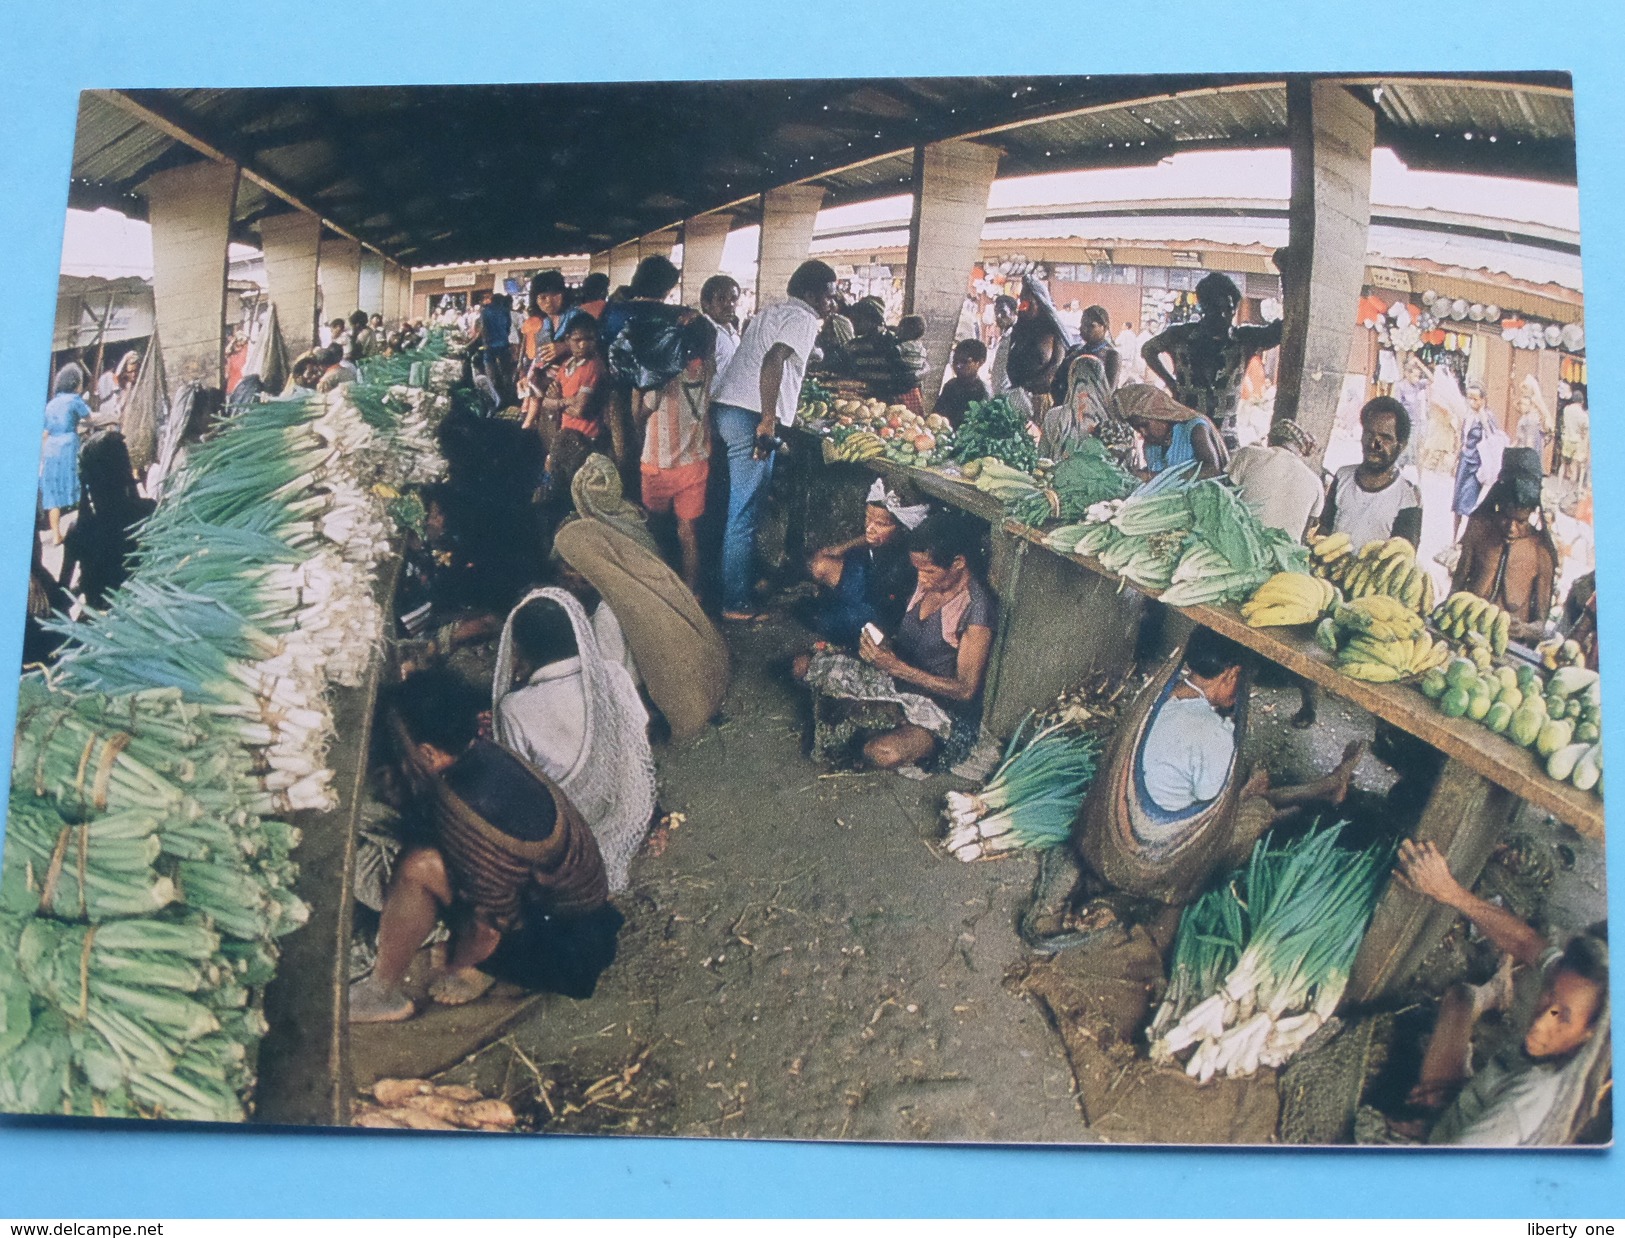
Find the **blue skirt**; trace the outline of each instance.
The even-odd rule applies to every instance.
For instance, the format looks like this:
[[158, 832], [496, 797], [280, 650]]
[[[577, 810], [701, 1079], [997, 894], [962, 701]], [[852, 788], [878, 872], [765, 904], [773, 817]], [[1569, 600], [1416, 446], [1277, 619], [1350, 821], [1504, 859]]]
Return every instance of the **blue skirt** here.
[[50, 435], [46, 437], [41, 459], [40, 486], [42, 506], [47, 510], [72, 508], [78, 504], [80, 497], [78, 458], [79, 441], [76, 432], [64, 435]]

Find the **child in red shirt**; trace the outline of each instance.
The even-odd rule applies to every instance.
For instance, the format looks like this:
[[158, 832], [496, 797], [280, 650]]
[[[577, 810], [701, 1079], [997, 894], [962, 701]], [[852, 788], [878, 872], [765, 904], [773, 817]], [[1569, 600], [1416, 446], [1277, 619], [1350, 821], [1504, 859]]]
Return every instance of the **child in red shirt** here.
[[540, 413], [544, 420], [557, 417], [559, 430], [550, 451], [546, 468], [551, 493], [561, 496], [567, 495], [575, 473], [603, 436], [602, 398], [608, 391], [603, 363], [599, 356], [597, 322], [583, 318], [569, 328], [565, 340], [570, 352], [569, 360], [557, 369], [546, 396], [541, 402]]

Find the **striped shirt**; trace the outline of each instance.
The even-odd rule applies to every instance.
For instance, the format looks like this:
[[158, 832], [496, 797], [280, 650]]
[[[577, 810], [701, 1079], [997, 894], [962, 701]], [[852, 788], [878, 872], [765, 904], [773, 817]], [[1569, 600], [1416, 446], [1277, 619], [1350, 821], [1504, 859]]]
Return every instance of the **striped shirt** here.
[[686, 374], [674, 379], [659, 391], [657, 405], [647, 424], [641, 461], [644, 467], [665, 471], [709, 461], [711, 450], [707, 416], [710, 399], [708, 391], [709, 380], [704, 376], [692, 380]]

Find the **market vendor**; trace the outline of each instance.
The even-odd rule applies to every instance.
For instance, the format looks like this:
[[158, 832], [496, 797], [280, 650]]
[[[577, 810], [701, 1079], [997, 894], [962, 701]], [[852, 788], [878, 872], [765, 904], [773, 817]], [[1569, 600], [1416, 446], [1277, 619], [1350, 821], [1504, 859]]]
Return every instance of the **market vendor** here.
[[864, 728], [863, 759], [872, 768], [891, 769], [930, 762], [931, 768], [951, 768], [968, 758], [980, 735], [981, 702], [997, 618], [997, 601], [980, 574], [984, 526], [962, 512], [936, 512], [908, 535], [909, 558], [917, 577], [915, 590], [895, 631], [877, 643], [867, 631], [859, 638], [859, 660], [839, 653], [821, 653], [812, 657], [804, 679], [820, 695], [876, 707], [876, 715], [891, 714], [891, 721]]
[[1040, 415], [1053, 401], [1055, 387], [1069, 352], [1078, 342], [1060, 317], [1043, 282], [1033, 277], [1026, 277], [1017, 307], [1016, 323], [1011, 327], [1005, 373], [1010, 385], [1025, 392], [1031, 400], [1033, 414]]
[[1537, 450], [1512, 446], [1504, 451], [1499, 477], [1468, 520], [1452, 582], [1453, 590], [1471, 592], [1510, 613], [1512, 638], [1530, 645], [1540, 641], [1554, 603], [1554, 588], [1558, 567], [1557, 551], [1541, 510], [1542, 462]]
[[1110, 889], [1172, 905], [1184, 904], [1207, 886], [1215, 874], [1243, 864], [1255, 843], [1271, 828], [1310, 808], [1335, 811], [1344, 802], [1364, 745], [1350, 743], [1333, 771], [1304, 785], [1274, 786], [1262, 765], [1243, 782], [1239, 758], [1246, 653], [1240, 645], [1212, 630], [1200, 626], [1191, 633], [1179, 663], [1151, 679], [1122, 721], [1080, 817], [1076, 844], [1086, 872], [1069, 901], [1075, 906], [1083, 897]]
[[[1583, 1091], [1583, 1081], [1574, 1077], [1589, 1065], [1580, 1058], [1606, 1016], [1608, 1001], [1608, 952], [1602, 934], [1580, 934], [1561, 950], [1507, 909], [1477, 897], [1458, 882], [1434, 843], [1402, 842], [1395, 877], [1409, 889], [1462, 915], [1505, 956], [1501, 971], [1485, 986], [1458, 984], [1445, 993], [1409, 1104], [1426, 1115], [1439, 1115], [1428, 1136], [1429, 1143], [1492, 1146], [1524, 1146], [1569, 1142], [1574, 1095]], [[1476, 1074], [1471, 1069], [1473, 1032], [1480, 1016], [1493, 1010], [1510, 1011], [1505, 1025], [1511, 1033]]]
[[907, 395], [918, 387], [918, 377], [904, 359], [898, 337], [885, 323], [883, 306], [874, 298], [864, 298], [853, 305], [848, 313], [855, 335], [833, 358], [839, 376], [860, 384], [868, 397], [882, 400], [889, 404], [903, 401]]
[[562, 589], [550, 588], [530, 592], [506, 619], [492, 683], [495, 740], [525, 759], [553, 781], [578, 810], [598, 841], [612, 895], [626, 888], [631, 858], [648, 832], [655, 806], [655, 773], [647, 731], [649, 717], [631, 675], [612, 653], [599, 648], [592, 621], [577, 598]]
[[1265, 444], [1253, 444], [1238, 449], [1231, 458], [1228, 473], [1244, 502], [1253, 508], [1264, 525], [1281, 530], [1296, 542], [1302, 541], [1311, 521], [1319, 515], [1326, 500], [1320, 474], [1307, 462], [1318, 446], [1313, 435], [1292, 418], [1281, 417], [1272, 422]]
[[1354, 550], [1397, 536], [1418, 545], [1422, 527], [1422, 496], [1416, 484], [1403, 475], [1399, 461], [1412, 432], [1411, 419], [1403, 404], [1391, 397], [1379, 396], [1366, 403], [1360, 410], [1362, 461], [1339, 469], [1333, 477], [1320, 518], [1320, 530], [1322, 534], [1347, 533]]
[[1093, 354], [1079, 353], [1067, 364], [1064, 395], [1038, 418], [1040, 434], [1038, 449], [1041, 455], [1058, 461], [1073, 453], [1084, 440], [1091, 437], [1098, 437], [1126, 469], [1134, 466], [1135, 440], [1133, 428], [1119, 416], [1103, 364]]
[[429, 980], [428, 996], [436, 1004], [461, 1005], [480, 998], [498, 977], [528, 988], [587, 998], [614, 956], [623, 915], [610, 903], [603, 860], [591, 830], [558, 787], [532, 765], [476, 732], [484, 698], [447, 671], [430, 671], [415, 676], [399, 687], [391, 716], [404, 778], [426, 810], [428, 842], [404, 852], [390, 882], [380, 919], [377, 958], [372, 974], [349, 989], [350, 1020], [357, 1023], [396, 1022], [411, 1018], [416, 1006], [403, 987], [411, 962], [440, 919], [453, 931], [448, 965]]
[[1142, 346], [1142, 358], [1148, 370], [1165, 384], [1175, 399], [1209, 417], [1229, 447], [1235, 446], [1235, 417], [1241, 385], [1249, 359], [1280, 344], [1283, 329], [1281, 320], [1262, 326], [1235, 326], [1233, 321], [1243, 296], [1231, 278], [1216, 271], [1202, 278], [1195, 290], [1201, 316], [1196, 321], [1172, 325]]
[[934, 412], [946, 418], [956, 430], [971, 405], [987, 401], [991, 396], [980, 376], [980, 371], [987, 359], [987, 347], [980, 339], [968, 338], [957, 342], [951, 354], [950, 365], [952, 376], [942, 385], [933, 407]]
[[884, 632], [895, 631], [917, 581], [909, 554], [908, 535], [923, 523], [930, 511], [928, 504], [877, 477], [866, 496], [863, 534], [846, 541], [819, 549], [809, 558], [808, 573], [822, 589], [808, 615], [809, 625], [824, 641], [855, 648], [864, 624], [873, 623]]
[[1115, 389], [1119, 383], [1122, 360], [1110, 332], [1110, 314], [1106, 308], [1097, 304], [1086, 307], [1082, 313], [1080, 351], [1097, 359], [1104, 367], [1108, 389]]
[[1148, 384], [1128, 384], [1114, 392], [1114, 404], [1119, 417], [1140, 434], [1143, 444], [1144, 466], [1133, 471], [1143, 480], [1147, 480], [1166, 470], [1194, 460], [1199, 462], [1199, 478], [1217, 477], [1224, 474], [1229, 461], [1229, 454], [1214, 423], [1196, 410], [1178, 402], [1161, 389]]

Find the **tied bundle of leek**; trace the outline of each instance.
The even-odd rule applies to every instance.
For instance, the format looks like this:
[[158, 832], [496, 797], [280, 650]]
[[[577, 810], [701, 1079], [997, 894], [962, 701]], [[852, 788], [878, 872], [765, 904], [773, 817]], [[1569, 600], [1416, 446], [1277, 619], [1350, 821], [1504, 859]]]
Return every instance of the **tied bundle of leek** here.
[[18, 972], [65, 1023], [65, 1028], [46, 1016], [41, 1031], [63, 1031], [72, 1068], [62, 1095], [69, 1112], [79, 1111], [87, 1098], [74, 1095], [79, 1077], [91, 1094], [109, 1098], [115, 1111], [187, 1120], [232, 1121], [241, 1119], [241, 1094], [253, 1085], [248, 1047], [264, 1035], [264, 1018], [248, 1007], [248, 990], [237, 981], [239, 964], [221, 952], [220, 937], [199, 924], [133, 920], [85, 926], [34, 919], [21, 929], [16, 946]]
[[307, 399], [256, 404], [192, 447], [154, 515], [140, 529], [131, 579], [110, 597], [107, 611], [58, 628], [69, 638], [50, 682], [31, 676], [22, 686], [0, 910], [0, 1036], [0, 1109], [240, 1121], [251, 1098], [257, 1045], [265, 1030], [259, 994], [276, 973], [276, 938], [304, 924], [309, 912], [294, 890], [298, 830], [267, 815], [334, 805], [325, 750], [333, 732], [326, 685], [358, 680], [383, 624], [372, 591], [373, 569], [387, 547], [388, 519], [359, 471], [386, 438], [343, 399]]
[[1255, 846], [1247, 867], [1185, 909], [1176, 939], [1168, 991], [1148, 1030], [1152, 1060], [1171, 1062], [1186, 1051], [1185, 1073], [1203, 1083], [1220, 1073], [1234, 1078], [1253, 1074], [1258, 1068], [1283, 1066], [1335, 1012], [1392, 859], [1392, 847], [1375, 846], [1356, 852], [1336, 846], [1343, 822], [1276, 846], [1268, 835]]
[[948, 792], [945, 816], [950, 824], [945, 846], [958, 858], [966, 862], [1025, 849], [1045, 850], [1065, 842], [1096, 768], [1097, 745], [1094, 737], [1060, 722], [1038, 730], [1024, 739], [1023, 733], [1033, 716], [1029, 713], [1006, 748], [1003, 760], [979, 794]]

